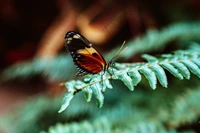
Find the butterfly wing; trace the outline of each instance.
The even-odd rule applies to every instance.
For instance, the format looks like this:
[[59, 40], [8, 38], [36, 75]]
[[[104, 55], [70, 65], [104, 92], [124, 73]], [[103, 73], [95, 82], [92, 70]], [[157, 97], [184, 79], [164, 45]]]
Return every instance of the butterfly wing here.
[[69, 51], [73, 59], [75, 65], [79, 70], [78, 75], [91, 74], [96, 74], [100, 72], [105, 69], [106, 64], [105, 60], [101, 54], [96, 50], [88, 40], [81, 35], [75, 32], [71, 31], [67, 32], [65, 37], [66, 41], [65, 46]]

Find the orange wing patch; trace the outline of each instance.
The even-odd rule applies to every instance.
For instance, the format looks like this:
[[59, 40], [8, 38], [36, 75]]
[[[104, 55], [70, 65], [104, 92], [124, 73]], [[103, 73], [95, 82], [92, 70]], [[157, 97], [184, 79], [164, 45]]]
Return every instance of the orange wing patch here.
[[95, 74], [96, 74], [102, 71], [104, 67], [105, 64], [100, 61], [92, 56], [93, 55], [87, 54], [86, 54], [76, 62], [79, 67], [84, 70], [90, 73]]
[[[81, 49], [77, 50], [78, 55], [79, 54], [87, 57], [93, 60], [95, 60], [95, 62], [102, 65], [103, 67], [106, 63], [104, 59], [99, 53], [100, 52], [96, 51], [93, 47], [87, 48], [86, 46], [85, 49]], [[89, 59], [87, 60], [91, 61]]]

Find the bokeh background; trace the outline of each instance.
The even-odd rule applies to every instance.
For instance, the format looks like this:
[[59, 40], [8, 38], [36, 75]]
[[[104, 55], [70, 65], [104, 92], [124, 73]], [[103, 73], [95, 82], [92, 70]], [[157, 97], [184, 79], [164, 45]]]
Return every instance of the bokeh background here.
[[[145, 106], [145, 112], [149, 108], [154, 108], [153, 104], [157, 103], [155, 99], [148, 103], [141, 100], [147, 99], [153, 96], [164, 97], [162, 91], [155, 94], [148, 89], [141, 89], [143, 92], [131, 92], [136, 99], [132, 100], [125, 100], [130, 91], [124, 91], [115, 89], [105, 95], [108, 101], [101, 110], [95, 106], [95, 102], [88, 103], [84, 100], [82, 95], [77, 97], [72, 104], [71, 108], [62, 114], [58, 114], [57, 112], [62, 103], [62, 99], [63, 95], [66, 90], [60, 83], [74, 79], [77, 79], [75, 75], [77, 71], [73, 65], [72, 60], [68, 54], [64, 47], [64, 36], [66, 32], [72, 30], [80, 33], [93, 43], [100, 52], [109, 60], [112, 55], [111, 52], [122, 44], [125, 39], [128, 42], [138, 37], [143, 37], [149, 30], [153, 29], [160, 30], [177, 23], [186, 23], [189, 25], [195, 23], [199, 26], [200, 18], [200, 0], [169, 0], [165, 1], [155, 0], [94, 0], [88, 0], [81, 1], [75, 0], [41, 0], [0, 0], [0, 71], [1, 75], [0, 80], [0, 114], [1, 118], [0, 132], [5, 133], [34, 133], [42, 131], [50, 132], [49, 127], [60, 123], [66, 123], [70, 124], [76, 122], [81, 123], [88, 122], [96, 128], [94, 122], [98, 123], [98, 119], [102, 123], [108, 123], [106, 118], [109, 111], [114, 112], [111, 117], [116, 117], [123, 118], [122, 116], [132, 114], [127, 110], [132, 110], [121, 105], [124, 101], [127, 104], [136, 104], [141, 107]], [[188, 123], [181, 122], [166, 124], [158, 127], [154, 125], [154, 121], [147, 124], [142, 124], [137, 127], [144, 126], [144, 133], [148, 131], [146, 128], [154, 129], [151, 132], [169, 131], [180, 132], [185, 131], [198, 132], [200, 126], [198, 122], [200, 119], [200, 112]], [[190, 40], [181, 41], [181, 46], [179, 41], [171, 39], [160, 48], [146, 52], [153, 55], [167, 53], [172, 51], [185, 48]], [[124, 58], [119, 58], [118, 62], [142, 62], [141, 54], [145, 53], [143, 50]], [[192, 83], [198, 86], [199, 79], [195, 79], [184, 81], [187, 85]], [[182, 84], [179, 86], [187, 86], [169, 76], [170, 81], [177, 84]], [[138, 88], [150, 88], [144, 82]], [[199, 41], [199, 37], [194, 37], [192, 41]], [[116, 132], [125, 132], [126, 124], [124, 124], [124, 129]], [[113, 129], [119, 125], [111, 125]], [[114, 111], [122, 109], [120, 113]], [[139, 118], [139, 112], [135, 117]], [[176, 88], [176, 86], [171, 86], [171, 88]], [[114, 105], [118, 105], [116, 109]], [[148, 93], [142, 94], [147, 91]]]

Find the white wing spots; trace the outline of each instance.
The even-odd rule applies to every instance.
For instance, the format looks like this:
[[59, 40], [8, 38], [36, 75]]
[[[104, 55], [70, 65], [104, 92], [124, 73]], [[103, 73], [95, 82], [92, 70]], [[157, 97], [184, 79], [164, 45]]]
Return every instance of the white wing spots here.
[[72, 37], [76, 39], [80, 38], [80, 35], [79, 34], [76, 34]]
[[82, 56], [83, 55], [77, 54], [72, 54], [72, 56], [75, 61], [79, 61]]
[[73, 38], [69, 37], [68, 39], [67, 37], [67, 44], [71, 44], [70, 43]]
[[66, 39], [68, 40], [69, 41], [70, 41], [74, 38], [70, 37]]
[[72, 57], [75, 58], [75, 55], [73, 51], [71, 52], [70, 52]]
[[67, 40], [69, 40], [69, 41], [73, 39], [72, 37], [68, 37]]
[[78, 70], [79, 72], [77, 73], [81, 74], [81, 73], [85, 74], [89, 74], [90, 73], [82, 69], [77, 65], [75, 63], [75, 66]]

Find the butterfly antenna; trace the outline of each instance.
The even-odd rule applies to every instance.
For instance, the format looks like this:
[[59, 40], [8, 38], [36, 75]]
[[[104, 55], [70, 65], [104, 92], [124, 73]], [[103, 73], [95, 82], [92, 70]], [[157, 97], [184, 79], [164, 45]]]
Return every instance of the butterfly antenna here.
[[[118, 57], [118, 56], [121, 55], [124, 51], [127, 50], [128, 47], [124, 48], [122, 51], [121, 50], [124, 47], [126, 41], [123, 42], [123, 44], [121, 45], [120, 49], [117, 52], [114, 57], [111, 59], [111, 61]], [[121, 51], [121, 52], [120, 51]]]

